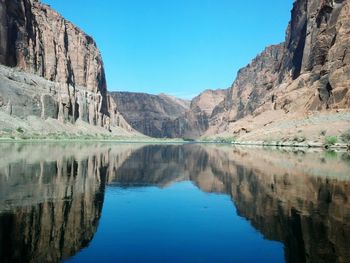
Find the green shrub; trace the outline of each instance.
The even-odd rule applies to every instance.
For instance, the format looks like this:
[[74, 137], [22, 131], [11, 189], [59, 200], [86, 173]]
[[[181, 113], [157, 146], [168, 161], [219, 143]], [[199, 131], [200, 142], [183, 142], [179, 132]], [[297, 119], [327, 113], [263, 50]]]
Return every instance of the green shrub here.
[[225, 143], [232, 143], [236, 141], [236, 138], [234, 137], [219, 137], [215, 139], [216, 142]]
[[15, 130], [19, 133], [24, 133], [24, 132], [23, 128], [19, 127]]
[[325, 146], [328, 147], [329, 147], [337, 143], [338, 140], [336, 136], [329, 136], [325, 137]]

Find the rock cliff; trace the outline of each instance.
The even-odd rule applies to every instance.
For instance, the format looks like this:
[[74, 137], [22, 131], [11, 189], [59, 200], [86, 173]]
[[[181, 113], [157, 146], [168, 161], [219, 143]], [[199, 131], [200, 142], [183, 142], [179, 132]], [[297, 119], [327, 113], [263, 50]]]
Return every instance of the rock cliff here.
[[189, 108], [190, 101], [183, 100], [164, 94], [154, 95], [142, 93], [124, 92], [109, 92], [110, 96], [116, 101], [118, 109], [132, 127], [138, 131], [148, 136], [161, 138], [166, 137], [172, 132], [169, 127], [167, 128], [165, 124], [173, 121], [184, 114]]
[[195, 139], [203, 135], [205, 131], [209, 128], [209, 121], [217, 105], [223, 102], [227, 94], [227, 90], [223, 89], [216, 90], [206, 90], [191, 100], [190, 108], [185, 113], [174, 120], [166, 122], [163, 126], [166, 132], [166, 136], [172, 138], [176, 138]]
[[[21, 109], [21, 114], [17, 116], [17, 110], [9, 111], [9, 113], [22, 118], [31, 115], [40, 116], [44, 119], [53, 118], [65, 122], [75, 123], [78, 119], [95, 126], [104, 127], [109, 130], [111, 126], [120, 123], [116, 118], [121, 118], [116, 112], [115, 103], [108, 97], [104, 69], [101, 55], [93, 39], [74, 25], [63, 18], [48, 6], [36, 0], [0, 0], [0, 64], [13, 68], [13, 70], [1, 69], [0, 73], [2, 80], [0, 86], [0, 107], [5, 108]], [[28, 84], [34, 86], [39, 86], [43, 89], [38, 92], [33, 91], [30, 96], [25, 88]], [[19, 93], [16, 99], [7, 93], [8, 89], [18, 89], [12, 93]], [[22, 76], [22, 72], [29, 73]], [[44, 78], [39, 80], [36, 76]], [[19, 97], [24, 94], [29, 96]]]
[[216, 90], [206, 90], [192, 100], [189, 101], [173, 97], [165, 94], [153, 95], [143, 93], [121, 92], [110, 92], [110, 96], [114, 98], [117, 104], [118, 109], [132, 127], [138, 131], [149, 136], [161, 138], [165, 137], [170, 138], [180, 138], [193, 139], [199, 137], [208, 129], [209, 121], [215, 107], [225, 99], [228, 90], [221, 89]]
[[291, 20], [287, 29], [285, 42], [268, 47], [249, 64], [238, 72], [236, 79], [228, 90], [206, 91], [193, 99], [189, 109], [174, 118], [166, 118], [157, 124], [158, 136], [165, 137], [177, 137], [193, 139], [202, 136], [216, 136], [220, 135], [241, 138], [247, 140], [265, 140], [271, 138], [278, 140], [291, 140], [298, 133], [311, 140], [318, 141], [323, 139], [318, 136], [328, 123], [333, 123], [336, 131], [326, 131], [335, 136], [349, 127], [350, 89], [350, 3], [346, 0], [296, 0], [291, 13]]
[[[242, 130], [246, 133], [253, 130], [262, 129], [276, 122], [301, 117], [316, 111], [348, 110], [350, 106], [350, 93], [349, 89], [350, 81], [350, 5], [348, 0], [296, 0], [293, 7], [291, 21], [288, 26], [285, 43], [269, 47], [259, 55], [246, 67], [239, 71], [236, 79], [223, 103], [218, 105], [209, 123], [209, 130], [207, 134], [227, 133], [240, 136]], [[261, 120], [255, 118], [261, 114]], [[254, 119], [257, 124], [252, 124]]]

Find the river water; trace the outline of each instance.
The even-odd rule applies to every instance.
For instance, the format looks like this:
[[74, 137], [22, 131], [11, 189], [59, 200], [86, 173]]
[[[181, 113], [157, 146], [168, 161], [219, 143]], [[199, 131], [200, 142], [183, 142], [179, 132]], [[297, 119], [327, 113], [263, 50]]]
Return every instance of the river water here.
[[233, 262], [350, 262], [350, 155], [346, 153], [287, 149], [239, 148], [228, 145], [198, 144], [173, 144], [159, 145], [91, 143], [37, 143], [19, 144], [1, 143], [0, 151], [0, 262]]

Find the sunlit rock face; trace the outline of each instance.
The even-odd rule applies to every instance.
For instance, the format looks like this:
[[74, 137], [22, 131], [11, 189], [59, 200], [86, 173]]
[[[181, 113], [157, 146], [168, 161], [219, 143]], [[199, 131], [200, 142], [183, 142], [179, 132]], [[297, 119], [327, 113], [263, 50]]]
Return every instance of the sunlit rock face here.
[[113, 97], [117, 104], [117, 108], [123, 115], [127, 121], [136, 130], [148, 136], [161, 138], [165, 137], [170, 138], [179, 138], [192, 139], [197, 138], [203, 134], [208, 128], [210, 118], [216, 106], [222, 102], [227, 94], [228, 90], [224, 89], [206, 90], [194, 98], [190, 101], [176, 98], [165, 94], [154, 95], [142, 93], [126, 92], [110, 92], [109, 94]]
[[292, 19], [288, 27], [285, 45], [285, 52], [281, 64], [280, 83], [291, 80], [295, 80], [304, 74], [308, 74], [304, 82], [300, 84], [301, 88], [308, 86], [312, 88], [315, 94], [310, 99], [307, 105], [312, 110], [319, 110], [323, 108], [336, 107], [340, 108], [349, 107], [350, 103], [350, 94], [348, 89], [350, 81], [350, 52], [348, 48], [350, 45], [350, 38], [349, 34], [350, 26], [350, 8], [349, 1], [345, 0], [334, 1], [306, 0], [300, 0], [295, 2], [292, 12]]
[[223, 113], [228, 114], [226, 115], [224, 121], [234, 122], [243, 117], [252, 113], [266, 101], [271, 99], [271, 90], [274, 86], [277, 80], [280, 69], [280, 61], [283, 55], [284, 48], [283, 44], [268, 47], [251, 62], [247, 67], [240, 69], [235, 80], [226, 97], [221, 104], [218, 104], [214, 111], [213, 117], [211, 121], [212, 124], [220, 124], [221, 120], [217, 120], [217, 116]]
[[[1, 0], [0, 5], [0, 64], [16, 69], [10, 70], [4, 67], [0, 68], [0, 109], [2, 108], [12, 115], [23, 118], [32, 115], [44, 118], [53, 118], [65, 122], [75, 123], [78, 119], [109, 130], [111, 125], [118, 125], [116, 118], [121, 116], [115, 116], [113, 103], [109, 103], [102, 57], [93, 39], [48, 6], [36, 0]], [[20, 113], [17, 108], [24, 108]], [[22, 71], [29, 73], [24, 75]]]
[[287, 29], [285, 42], [280, 44], [268, 47], [249, 64], [238, 72], [237, 77], [223, 103], [219, 104], [209, 122], [211, 129], [208, 133], [213, 134], [226, 131], [235, 131], [236, 122], [248, 116], [256, 116], [271, 111], [271, 121], [282, 115], [334, 109], [349, 109], [350, 101], [350, 54], [349, 50], [350, 42], [349, 32], [350, 28], [350, 6], [348, 0], [295, 0], [291, 15], [291, 20]]

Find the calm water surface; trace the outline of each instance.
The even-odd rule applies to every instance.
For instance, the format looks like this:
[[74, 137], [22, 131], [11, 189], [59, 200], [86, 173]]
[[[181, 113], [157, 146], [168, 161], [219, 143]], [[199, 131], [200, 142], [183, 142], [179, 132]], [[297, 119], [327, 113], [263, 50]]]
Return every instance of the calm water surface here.
[[102, 144], [0, 144], [0, 262], [230, 262], [350, 262], [350, 157], [348, 153], [268, 150], [257, 148], [236, 148], [231, 146], [187, 144], [180, 145]]

